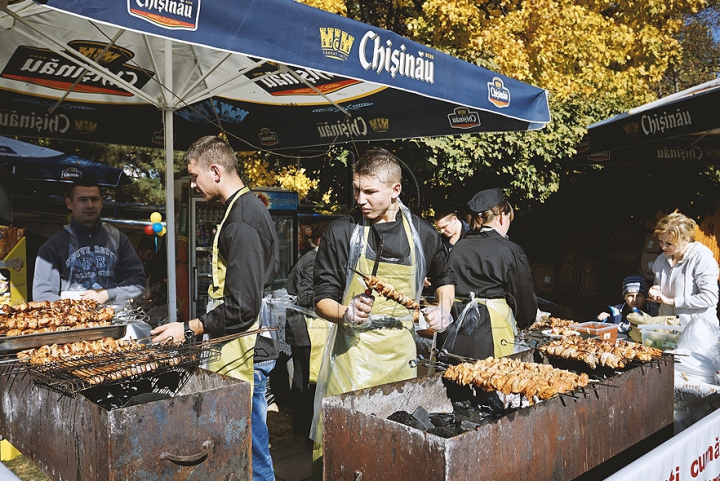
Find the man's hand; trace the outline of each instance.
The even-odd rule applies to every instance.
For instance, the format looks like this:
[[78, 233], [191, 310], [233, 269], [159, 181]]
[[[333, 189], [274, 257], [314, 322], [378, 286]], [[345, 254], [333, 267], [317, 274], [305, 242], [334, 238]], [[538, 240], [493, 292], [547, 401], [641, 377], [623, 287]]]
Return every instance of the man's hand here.
[[369, 322], [369, 318], [375, 298], [362, 292], [353, 298], [343, 316], [343, 322], [350, 325], [357, 326], [361, 326]]
[[171, 322], [158, 326], [149, 332], [154, 336], [150, 339], [153, 343], [160, 342], [172, 342], [177, 344], [181, 344], [185, 342], [184, 327], [182, 322]]
[[599, 321], [603, 322], [610, 317], [610, 314], [606, 312], [601, 312], [601, 313], [597, 315], [596, 320]]
[[447, 310], [440, 306], [431, 306], [422, 310], [424, 316], [430, 328], [437, 332], [443, 332], [453, 321], [452, 315]]
[[85, 300], [95, 300], [100, 304], [104, 304], [108, 301], [109, 297], [108, 292], [104, 289], [90, 289], [92, 290], [85, 291], [80, 294], [80, 299]]

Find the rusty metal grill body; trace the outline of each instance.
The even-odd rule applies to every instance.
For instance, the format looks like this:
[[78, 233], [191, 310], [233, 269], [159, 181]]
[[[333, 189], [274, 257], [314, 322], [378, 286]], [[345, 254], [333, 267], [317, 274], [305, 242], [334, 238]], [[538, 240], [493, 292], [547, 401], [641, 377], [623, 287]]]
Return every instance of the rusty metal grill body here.
[[325, 399], [322, 406], [325, 480], [355, 479], [390, 480], [396, 481], [409, 480], [570, 480], [671, 424], [673, 420], [673, 363], [668, 360], [631, 368], [603, 381], [604, 386], [575, 393], [577, 399], [561, 396], [508, 414], [468, 432], [446, 439], [385, 419], [398, 410], [410, 412], [421, 406], [430, 412], [452, 412], [452, 406], [440, 374], [365, 389]]
[[197, 368], [175, 397], [108, 411], [82, 396], [68, 397], [47, 389], [34, 386], [29, 375], [0, 376], [2, 399], [0, 414], [0, 433], [33, 462], [52, 480], [110, 481], [131, 480], [192, 480], [249, 479], [251, 462], [251, 391], [248, 383]]

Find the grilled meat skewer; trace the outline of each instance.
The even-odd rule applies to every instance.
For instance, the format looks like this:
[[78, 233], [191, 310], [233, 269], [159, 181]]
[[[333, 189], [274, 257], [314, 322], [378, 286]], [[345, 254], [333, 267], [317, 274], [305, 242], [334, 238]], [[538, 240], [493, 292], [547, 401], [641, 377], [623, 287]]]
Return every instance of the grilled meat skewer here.
[[530, 404], [534, 403], [536, 398], [541, 400], [548, 399], [556, 394], [568, 392], [587, 385], [589, 381], [587, 374], [577, 374], [567, 371], [553, 368], [552, 366], [534, 363], [527, 363], [506, 358], [498, 358], [489, 357], [473, 364], [465, 363], [449, 367], [444, 374], [444, 378], [462, 385], [474, 385], [488, 392], [499, 391], [505, 394], [521, 394], [525, 396]]
[[390, 300], [392, 300], [405, 307], [413, 311], [413, 317], [414, 321], [418, 321], [420, 316], [420, 306], [418, 302], [395, 289], [392, 284], [383, 281], [376, 276], [370, 275], [365, 275], [359, 272], [354, 271], [361, 275], [367, 287]]

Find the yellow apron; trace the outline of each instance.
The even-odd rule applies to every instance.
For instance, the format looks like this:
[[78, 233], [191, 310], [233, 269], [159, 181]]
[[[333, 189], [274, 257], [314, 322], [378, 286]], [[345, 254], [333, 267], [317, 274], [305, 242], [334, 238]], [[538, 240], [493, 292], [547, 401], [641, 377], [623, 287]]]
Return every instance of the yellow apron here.
[[311, 348], [310, 354], [309, 383], [317, 383], [324, 350], [328, 339], [332, 323], [324, 319], [306, 315], [305, 317]]
[[514, 353], [515, 326], [516, 322], [512, 310], [504, 298], [492, 299], [480, 299], [476, 298], [474, 301], [486, 306], [490, 315], [491, 329], [493, 339], [494, 357], [497, 358], [509, 355]]
[[[323, 363], [328, 363], [328, 374], [323, 398], [360, 389], [417, 377], [417, 369], [409, 367], [409, 361], [417, 357], [414, 335], [414, 323], [412, 315], [407, 308], [374, 292], [375, 299], [371, 313], [372, 324], [367, 328], [356, 328], [346, 324], [338, 324], [333, 347], [327, 350]], [[418, 288], [415, 284], [415, 260], [414, 243], [407, 220], [403, 215], [403, 224], [411, 250], [411, 264], [407, 265], [392, 264], [380, 262], [377, 277], [393, 285], [395, 289], [414, 299]], [[321, 466], [322, 448], [322, 416], [316, 412], [317, 417], [313, 455], [313, 474], [315, 479]], [[348, 306], [353, 297], [364, 292], [367, 286], [358, 274], [354, 273], [341, 303]], [[355, 268], [366, 275], [371, 273], [374, 262], [367, 259], [364, 248]], [[369, 226], [365, 226], [365, 247], [368, 243]]]
[[[209, 363], [208, 369], [222, 374], [249, 382], [252, 386], [254, 378], [253, 371], [254, 365], [253, 358], [257, 335], [253, 334], [235, 339], [222, 344], [220, 357], [215, 361]], [[222, 220], [218, 225], [212, 248], [212, 268], [213, 282], [208, 289], [208, 295], [212, 300], [208, 307], [216, 308], [223, 303], [226, 268], [225, 259], [219, 254], [218, 243], [221, 230], [236, 200], [250, 191], [247, 187], [243, 187], [228, 205]], [[258, 318], [248, 330], [257, 329], [259, 324]]]

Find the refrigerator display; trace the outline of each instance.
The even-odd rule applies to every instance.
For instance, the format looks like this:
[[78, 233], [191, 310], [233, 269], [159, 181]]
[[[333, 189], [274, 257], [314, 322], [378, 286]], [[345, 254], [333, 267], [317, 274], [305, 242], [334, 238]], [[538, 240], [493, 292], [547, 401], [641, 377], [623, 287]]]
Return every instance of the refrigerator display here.
[[275, 290], [284, 288], [290, 271], [297, 257], [297, 224], [296, 217], [298, 206], [298, 193], [274, 188], [259, 188], [252, 191], [266, 205], [274, 222], [279, 244], [280, 264], [278, 274], [270, 289]]
[[190, 282], [190, 295], [191, 299], [190, 316], [194, 318], [205, 313], [208, 300], [208, 289], [212, 280], [212, 245], [216, 227], [222, 219], [225, 207], [220, 203], [209, 203], [198, 197], [191, 197], [190, 202], [190, 226], [188, 230], [189, 238], [191, 275]]

